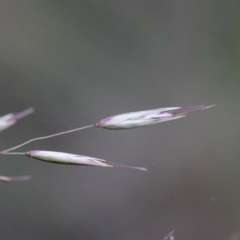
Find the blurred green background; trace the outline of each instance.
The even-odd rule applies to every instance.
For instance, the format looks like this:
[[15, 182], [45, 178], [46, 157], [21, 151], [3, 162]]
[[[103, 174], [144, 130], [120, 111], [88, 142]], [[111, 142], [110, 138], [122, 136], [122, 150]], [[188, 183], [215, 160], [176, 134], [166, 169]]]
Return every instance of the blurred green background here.
[[100, 129], [90, 129], [23, 146], [22, 151], [37, 149], [67, 152], [102, 158], [111, 162], [146, 167], [148, 172], [120, 169], [67, 166], [49, 164], [25, 157], [1, 156], [1, 175], [32, 175], [32, 181], [21, 183], [1, 184], [0, 205], [0, 239], [33, 240], [73, 240], [77, 239], [96, 240], [160, 240], [174, 229], [175, 240], [210, 240], [230, 239], [231, 235], [237, 233], [240, 227], [240, 149], [239, 145], [240, 129], [240, 112], [238, 104], [240, 99], [240, 1], [159, 1], [155, 0], [105, 1], [60, 1], [21, 0], [0, 1], [0, 115], [20, 111], [31, 106], [36, 107], [36, 112], [13, 127], [1, 133], [0, 145], [2, 150], [16, 145], [31, 138], [50, 134], [90, 124], [109, 116], [126, 112], [165, 107], [217, 104], [214, 108], [189, 115], [183, 119], [149, 127], [123, 131], [111, 131]]

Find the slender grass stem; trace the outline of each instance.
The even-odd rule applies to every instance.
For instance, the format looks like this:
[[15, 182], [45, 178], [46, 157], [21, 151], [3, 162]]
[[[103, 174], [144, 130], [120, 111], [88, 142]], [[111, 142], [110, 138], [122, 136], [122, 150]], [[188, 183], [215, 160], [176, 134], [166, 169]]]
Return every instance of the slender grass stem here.
[[[173, 235], [174, 231], [170, 232], [163, 240], [167, 240], [170, 239], [171, 236]], [[175, 237], [171, 238], [172, 239], [175, 239], [173, 238]]]
[[3, 154], [6, 155], [24, 155], [25, 157], [26, 153], [27, 152], [7, 152]]
[[34, 138], [23, 143], [14, 147], [4, 150], [0, 152], [0, 155], [6, 154], [6, 153], [21, 147], [28, 144], [32, 142], [46, 139], [51, 138], [62, 135], [67, 134], [73, 132], [79, 131], [85, 129], [94, 127], [94, 125], [88, 125], [83, 127], [70, 130], [54, 134], [46, 136]]

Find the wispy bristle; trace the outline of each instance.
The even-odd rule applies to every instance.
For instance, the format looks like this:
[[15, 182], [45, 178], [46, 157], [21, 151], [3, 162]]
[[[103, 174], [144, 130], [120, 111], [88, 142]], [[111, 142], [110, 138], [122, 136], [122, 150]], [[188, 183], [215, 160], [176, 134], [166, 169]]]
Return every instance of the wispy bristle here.
[[21, 112], [15, 113], [13, 118], [16, 120], [18, 120], [27, 116], [34, 112], [36, 110], [32, 107], [30, 108], [29, 108]]
[[207, 106], [201, 105], [199, 106], [183, 107], [177, 109], [166, 111], [167, 112], [178, 115], [178, 114], [182, 115], [180, 114], [186, 114], [191, 113], [197, 111], [204, 110], [212, 107], [216, 105], [213, 105]]
[[138, 170], [147, 171], [147, 169], [142, 167], [138, 167], [125, 165], [118, 164], [112, 163], [107, 163], [110, 164], [114, 167], [125, 168], [126, 168]]
[[10, 178], [12, 182], [13, 181], [26, 181], [31, 179], [31, 177], [29, 176], [20, 176], [18, 177], [12, 177]]

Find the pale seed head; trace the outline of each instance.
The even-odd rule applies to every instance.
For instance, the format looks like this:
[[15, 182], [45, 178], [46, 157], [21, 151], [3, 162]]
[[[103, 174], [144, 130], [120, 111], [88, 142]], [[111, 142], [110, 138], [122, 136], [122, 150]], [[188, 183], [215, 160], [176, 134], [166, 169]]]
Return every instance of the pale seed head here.
[[134, 112], [126, 113], [109, 117], [101, 120], [99, 122], [95, 123], [95, 127], [104, 128], [114, 130], [127, 129], [136, 128], [159, 123], [167, 121], [169, 121], [181, 118], [186, 116], [186, 114], [197, 111], [206, 109], [211, 107], [214, 106], [214, 105], [210, 106], [186, 107], [184, 108], [180, 107], [162, 108], [150, 110]]

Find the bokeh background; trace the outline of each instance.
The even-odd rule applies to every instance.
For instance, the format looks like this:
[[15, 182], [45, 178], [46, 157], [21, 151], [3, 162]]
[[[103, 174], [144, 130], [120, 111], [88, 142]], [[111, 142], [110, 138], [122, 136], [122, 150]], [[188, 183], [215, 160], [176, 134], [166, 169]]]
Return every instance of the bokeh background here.
[[240, 111], [239, 107], [240, 95], [240, 1], [159, 1], [155, 0], [105, 1], [79, 1], [11, 0], [0, 2], [0, 115], [20, 111], [31, 106], [36, 107], [36, 112], [16, 125], [1, 133], [0, 143], [1, 149], [6, 149], [34, 137], [42, 136], [94, 123], [98, 120], [115, 114], [164, 107], [217, 104], [214, 108], [188, 115], [187, 118], [148, 127], [124, 131], [111, 131], [100, 129], [90, 129], [23, 146], [21, 151], [37, 149], [67, 152], [102, 158], [112, 162], [145, 167], [149, 172], [119, 169], [67, 166], [49, 164], [25, 157], [1, 156], [0, 174], [9, 176], [30, 174], [32, 178], [30, 182], [1, 184], [0, 205], [0, 239], [33, 240], [73, 240], [77, 239], [96, 240], [161, 240], [174, 229], [175, 240], [224, 240], [237, 239], [240, 226]]

